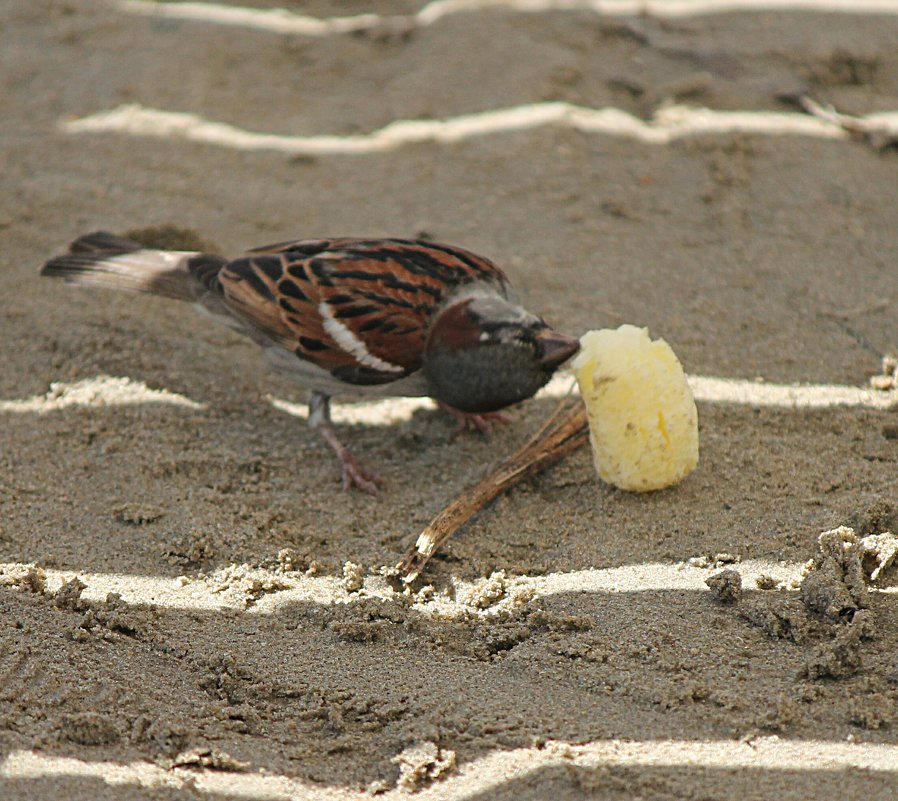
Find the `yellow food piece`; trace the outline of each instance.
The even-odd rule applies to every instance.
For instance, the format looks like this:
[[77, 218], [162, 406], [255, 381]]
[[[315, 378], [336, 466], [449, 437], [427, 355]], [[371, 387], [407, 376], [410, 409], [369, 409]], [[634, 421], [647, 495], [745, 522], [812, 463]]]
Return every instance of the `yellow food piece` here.
[[603, 480], [625, 490], [647, 491], [665, 488], [684, 479], [697, 466], [699, 451], [697, 409], [682, 366], [669, 345], [662, 339], [651, 341], [647, 329], [624, 324], [621, 328], [589, 331], [581, 339], [581, 349], [573, 363], [581, 394], [586, 405], [590, 427], [590, 438], [597, 472]]

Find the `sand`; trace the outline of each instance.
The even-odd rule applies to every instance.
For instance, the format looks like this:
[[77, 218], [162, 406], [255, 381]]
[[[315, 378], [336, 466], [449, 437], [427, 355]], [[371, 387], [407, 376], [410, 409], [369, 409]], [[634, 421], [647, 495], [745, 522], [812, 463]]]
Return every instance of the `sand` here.
[[[0, 326], [0, 798], [11, 799], [311, 798], [467, 799], [892, 798], [898, 773], [898, 567], [898, 432], [895, 379], [883, 357], [898, 350], [895, 207], [898, 159], [888, 137], [857, 139], [777, 98], [800, 89], [889, 131], [898, 105], [898, 6], [858, 4], [856, 13], [777, 10], [731, 13], [602, 16], [589, 10], [458, 9], [312, 30], [155, 17], [113, 2], [0, 1]], [[504, 495], [447, 543], [407, 591], [387, 574], [426, 522], [539, 427], [571, 379], [516, 409], [491, 441], [453, 434], [453, 422], [426, 403], [399, 401], [336, 409], [341, 434], [389, 483], [380, 498], [342, 493], [331, 454], [298, 416], [304, 392], [265, 370], [253, 346], [171, 301], [73, 289], [37, 279], [38, 266], [78, 234], [101, 227], [120, 233], [168, 224], [227, 252], [295, 237], [425, 235], [483, 252], [504, 266], [527, 305], [570, 334], [631, 322], [670, 342], [689, 375], [700, 408], [701, 462], [681, 485], [655, 494], [629, 494], [599, 483], [586, 449]], [[245, 2], [261, 10], [282, 4], [309, 17], [419, 12], [423, 2]], [[122, 107], [171, 115], [163, 131], [80, 124]]]

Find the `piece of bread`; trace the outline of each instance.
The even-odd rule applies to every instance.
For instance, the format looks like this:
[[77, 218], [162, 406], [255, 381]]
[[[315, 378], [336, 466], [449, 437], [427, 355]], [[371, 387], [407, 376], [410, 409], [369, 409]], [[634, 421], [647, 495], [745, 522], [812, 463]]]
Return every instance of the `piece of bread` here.
[[697, 465], [699, 452], [697, 408], [683, 368], [670, 346], [662, 339], [651, 341], [646, 328], [624, 325], [616, 330], [605, 329], [587, 332], [581, 339], [581, 350], [572, 364], [587, 408], [595, 465], [600, 477], [620, 488], [633, 491], [657, 490], [676, 484], [688, 475]]

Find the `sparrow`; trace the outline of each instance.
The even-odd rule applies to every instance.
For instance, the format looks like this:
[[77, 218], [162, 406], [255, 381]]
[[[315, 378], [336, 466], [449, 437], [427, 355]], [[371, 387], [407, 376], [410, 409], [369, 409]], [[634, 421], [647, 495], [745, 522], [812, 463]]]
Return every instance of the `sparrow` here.
[[40, 275], [63, 279], [72, 284], [150, 294], [185, 301], [260, 345], [270, 366], [309, 390], [309, 423], [331, 447], [339, 460], [343, 485], [376, 494], [382, 479], [362, 466], [338, 438], [330, 419], [330, 397], [429, 396], [457, 418], [488, 433], [490, 422], [503, 419], [498, 410], [532, 396], [579, 347], [578, 340], [552, 330], [547, 323], [515, 302], [505, 275], [492, 261], [458, 247], [423, 240], [342, 238], [287, 241], [254, 249], [231, 261], [211, 253], [149, 249], [132, 240], [101, 231], [85, 235], [72, 243], [67, 253], [45, 262]]

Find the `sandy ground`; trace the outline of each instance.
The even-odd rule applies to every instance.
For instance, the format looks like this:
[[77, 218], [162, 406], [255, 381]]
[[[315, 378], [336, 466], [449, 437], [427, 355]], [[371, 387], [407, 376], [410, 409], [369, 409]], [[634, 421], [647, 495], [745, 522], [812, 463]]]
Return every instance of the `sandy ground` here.
[[[670, 19], [602, 17], [585, 11], [522, 14], [504, 8], [455, 14], [426, 27], [381, 26], [367, 32], [318, 38], [127, 14], [99, 0], [0, 2], [0, 322], [0, 795], [5, 799], [243, 797], [349, 799], [365, 793], [463, 799], [893, 798], [898, 772], [898, 641], [894, 569], [883, 571], [872, 591], [861, 585], [862, 554], [849, 538], [824, 561], [816, 540], [822, 531], [849, 524], [861, 536], [898, 530], [898, 416], [884, 404], [807, 409], [769, 405], [748, 389], [745, 403], [699, 402], [703, 454], [698, 470], [675, 490], [629, 495], [598, 483], [586, 451], [510, 492], [453, 539], [408, 593], [381, 576], [438, 510], [532, 432], [555, 403], [548, 397], [522, 405], [490, 444], [470, 435], [452, 439], [452, 422], [432, 410], [382, 406], [369, 424], [346, 424], [342, 433], [390, 482], [377, 499], [340, 492], [331, 454], [281, 402], [301, 402], [302, 391], [265, 371], [253, 347], [169, 301], [74, 290], [37, 279], [38, 265], [80, 232], [176, 224], [227, 252], [293, 237], [426, 234], [482, 252], [504, 265], [529, 306], [571, 333], [630, 321], [666, 338], [695, 376], [864, 387], [898, 343], [897, 153], [844, 139], [733, 133], [698, 135], [660, 145], [551, 126], [364, 155], [312, 157], [112, 133], [70, 135], [57, 123], [133, 103], [284, 136], [366, 134], [399, 119], [441, 118], [544, 101], [617, 108], [647, 120], [667, 102], [729, 110], [792, 112], [776, 95], [804, 88], [852, 115], [898, 110], [898, 16], [764, 12]], [[319, 2], [300, 10], [318, 15], [418, 10], [419, 3]], [[725, 579], [712, 593], [704, 579], [726, 567], [742, 573], [741, 597]], [[801, 592], [802, 564], [819, 557]]]

